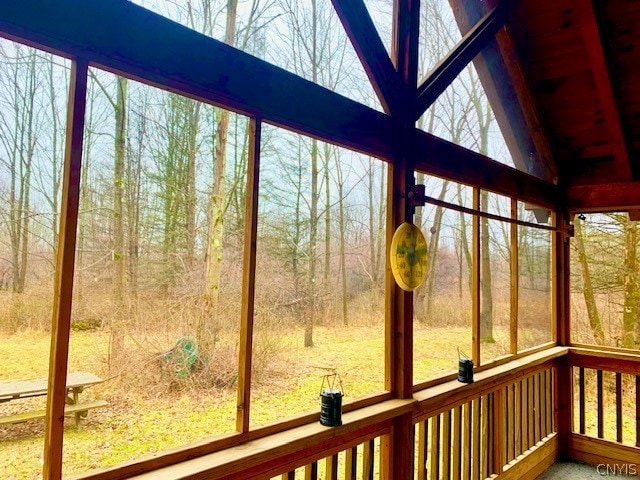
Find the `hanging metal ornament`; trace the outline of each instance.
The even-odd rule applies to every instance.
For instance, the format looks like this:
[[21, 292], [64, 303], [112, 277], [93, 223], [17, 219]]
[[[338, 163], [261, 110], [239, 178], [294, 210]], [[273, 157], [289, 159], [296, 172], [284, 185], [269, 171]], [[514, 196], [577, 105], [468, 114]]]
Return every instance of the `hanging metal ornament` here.
[[392, 273], [397, 284], [405, 291], [413, 291], [422, 284], [426, 276], [427, 270], [427, 256], [428, 250], [426, 241], [424, 236], [420, 229], [416, 225], [406, 222], [399, 226], [393, 236], [390, 249], [390, 262]]

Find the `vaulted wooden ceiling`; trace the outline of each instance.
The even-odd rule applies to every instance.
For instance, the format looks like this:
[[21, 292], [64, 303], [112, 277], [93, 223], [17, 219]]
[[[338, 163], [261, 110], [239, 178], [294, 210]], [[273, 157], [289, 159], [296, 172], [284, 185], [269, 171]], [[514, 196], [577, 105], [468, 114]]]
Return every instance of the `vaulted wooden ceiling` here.
[[[520, 0], [502, 2], [506, 17], [506, 26], [475, 62], [492, 104], [501, 102], [510, 110], [501, 121], [499, 108], [494, 107], [498, 121], [516, 139], [520, 138], [521, 162], [520, 168], [558, 183], [567, 193], [568, 208], [574, 212], [619, 209], [630, 210], [640, 207], [640, 159], [640, 2], [631, 0]], [[463, 33], [491, 9], [499, 5], [497, 1], [451, 0], [455, 16]], [[497, 89], [498, 98], [491, 99], [490, 83], [501, 82], [506, 73], [512, 86]], [[521, 140], [531, 134], [530, 145]], [[518, 109], [509, 104], [517, 98]]]

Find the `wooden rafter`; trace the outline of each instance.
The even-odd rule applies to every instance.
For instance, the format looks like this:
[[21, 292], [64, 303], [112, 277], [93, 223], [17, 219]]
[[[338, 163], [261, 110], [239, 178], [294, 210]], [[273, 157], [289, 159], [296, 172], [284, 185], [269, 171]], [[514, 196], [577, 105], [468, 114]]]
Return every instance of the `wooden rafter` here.
[[[507, 25], [496, 33], [495, 37], [474, 61], [482, 85], [489, 100], [514, 162], [517, 168], [550, 181], [557, 179], [558, 173], [551, 149], [549, 138], [543, 123]], [[467, 31], [482, 15], [483, 3], [467, 0], [449, 0], [457, 23], [462, 31]], [[495, 0], [488, 0], [487, 6], [495, 8], [500, 4], [508, 6]]]
[[592, 0], [580, 0], [579, 5], [581, 33], [587, 56], [609, 135], [613, 152], [615, 167], [615, 177], [619, 180], [630, 180], [632, 176], [627, 145], [610, 78], [607, 63], [593, 6]]
[[265, 122], [280, 126], [371, 155], [388, 159], [392, 157], [393, 125], [388, 116], [333, 92], [312, 82], [174, 22], [130, 2], [107, 0], [84, 2], [69, 0], [50, 2], [24, 0], [20, 2], [0, 2], [0, 30], [5, 36], [70, 57], [80, 56], [101, 67], [170, 90], [247, 115], [261, 115]]
[[569, 186], [567, 190], [566, 203], [568, 211], [572, 213], [589, 212], [625, 211], [640, 209], [640, 182], [624, 182], [590, 185], [579, 185]]
[[496, 40], [507, 70], [514, 88], [526, 122], [527, 130], [532, 139], [537, 155], [531, 155], [525, 161], [535, 162], [534, 169], [540, 171], [543, 177], [549, 180], [555, 180], [558, 176], [558, 171], [553, 156], [548, 135], [535, 100], [516, 50], [514, 42], [509, 30], [505, 28], [496, 35]]
[[484, 17], [471, 29], [445, 58], [439, 62], [436, 66], [422, 81], [419, 87], [415, 113], [416, 120], [430, 107], [467, 65], [472, 59], [476, 57], [487, 43], [503, 26], [505, 22], [505, 15], [502, 7], [498, 6]]
[[371, 82], [373, 88], [386, 113], [391, 113], [397, 111], [401, 105], [402, 86], [397, 72], [385, 48], [363, 0], [332, 0], [333, 5], [360, 60]]

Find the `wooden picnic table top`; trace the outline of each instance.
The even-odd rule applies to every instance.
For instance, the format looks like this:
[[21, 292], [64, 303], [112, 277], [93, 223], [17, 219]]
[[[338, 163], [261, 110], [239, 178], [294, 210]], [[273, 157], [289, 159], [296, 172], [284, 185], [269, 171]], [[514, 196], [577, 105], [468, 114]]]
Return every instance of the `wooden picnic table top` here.
[[[5, 402], [14, 399], [25, 397], [41, 395], [46, 395], [47, 392], [48, 378], [40, 378], [42, 379], [10, 381], [0, 381], [0, 402]], [[99, 383], [104, 380], [99, 377], [89, 372], [73, 372], [67, 374], [67, 389], [73, 389], [80, 388]]]

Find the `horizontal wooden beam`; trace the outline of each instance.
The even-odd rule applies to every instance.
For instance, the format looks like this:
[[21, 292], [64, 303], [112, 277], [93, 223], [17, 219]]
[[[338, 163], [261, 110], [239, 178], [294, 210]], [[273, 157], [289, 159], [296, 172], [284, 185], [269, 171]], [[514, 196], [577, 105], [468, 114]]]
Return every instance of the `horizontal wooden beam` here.
[[606, 371], [636, 375], [640, 370], [640, 355], [631, 353], [627, 353], [597, 350], [597, 349], [571, 348], [567, 358], [570, 366], [574, 366]]
[[436, 65], [432, 71], [428, 73], [421, 83], [418, 89], [418, 98], [416, 104], [415, 117], [416, 121], [428, 109], [463, 70], [471, 60], [477, 56], [490, 39], [504, 26], [505, 18], [503, 8], [498, 6], [478, 22], [461, 40], [447, 56]]
[[269, 478], [277, 474], [320, 459], [351, 447], [359, 442], [388, 432], [393, 418], [409, 412], [415, 405], [415, 401], [395, 399], [343, 415], [343, 425], [339, 427], [326, 427], [316, 423], [306, 425], [218, 452], [192, 459], [131, 478], [148, 479], [200, 478], [219, 479], [232, 479]]
[[465, 403], [469, 401], [497, 390], [532, 373], [546, 369], [553, 365], [569, 351], [567, 347], [552, 347], [540, 352], [526, 356], [508, 363], [476, 373], [472, 384], [462, 386], [456, 379], [414, 393], [414, 397], [418, 402], [417, 408], [413, 411], [414, 422], [420, 421]]
[[[620, 444], [613, 442], [581, 435], [576, 433], [572, 433], [569, 438], [569, 457], [573, 460], [587, 463], [598, 466], [597, 473], [602, 476], [609, 476], [610, 472], [615, 472], [620, 475], [637, 476], [640, 463], [640, 448]], [[606, 470], [608, 465], [611, 470]]]
[[402, 100], [403, 88], [398, 74], [380, 37], [363, 0], [332, 0], [335, 9], [358, 56], [385, 111], [391, 113], [399, 110], [402, 106]]
[[433, 136], [425, 132], [418, 132], [416, 141], [415, 164], [416, 169], [438, 176], [452, 179], [459, 182], [493, 192], [515, 197], [523, 201], [533, 203], [541, 207], [554, 208], [561, 199], [559, 188], [553, 184], [518, 170], [506, 166], [483, 155], [468, 150], [453, 143], [440, 140], [436, 142]]
[[18, 2], [0, 2], [0, 30], [8, 37], [70, 57], [81, 57], [106, 69], [248, 115], [261, 115], [265, 122], [317, 137], [322, 140], [388, 160], [393, 157], [394, 123], [385, 115], [214, 39], [205, 36], [127, 1], [109, 0], [64, 0], [54, 1], [22, 0]]
[[566, 204], [567, 208], [570, 213], [590, 212], [606, 212], [635, 210], [640, 209], [640, 182], [621, 182], [617, 183], [613, 183], [589, 185], [579, 185], [569, 186], [566, 193]]

